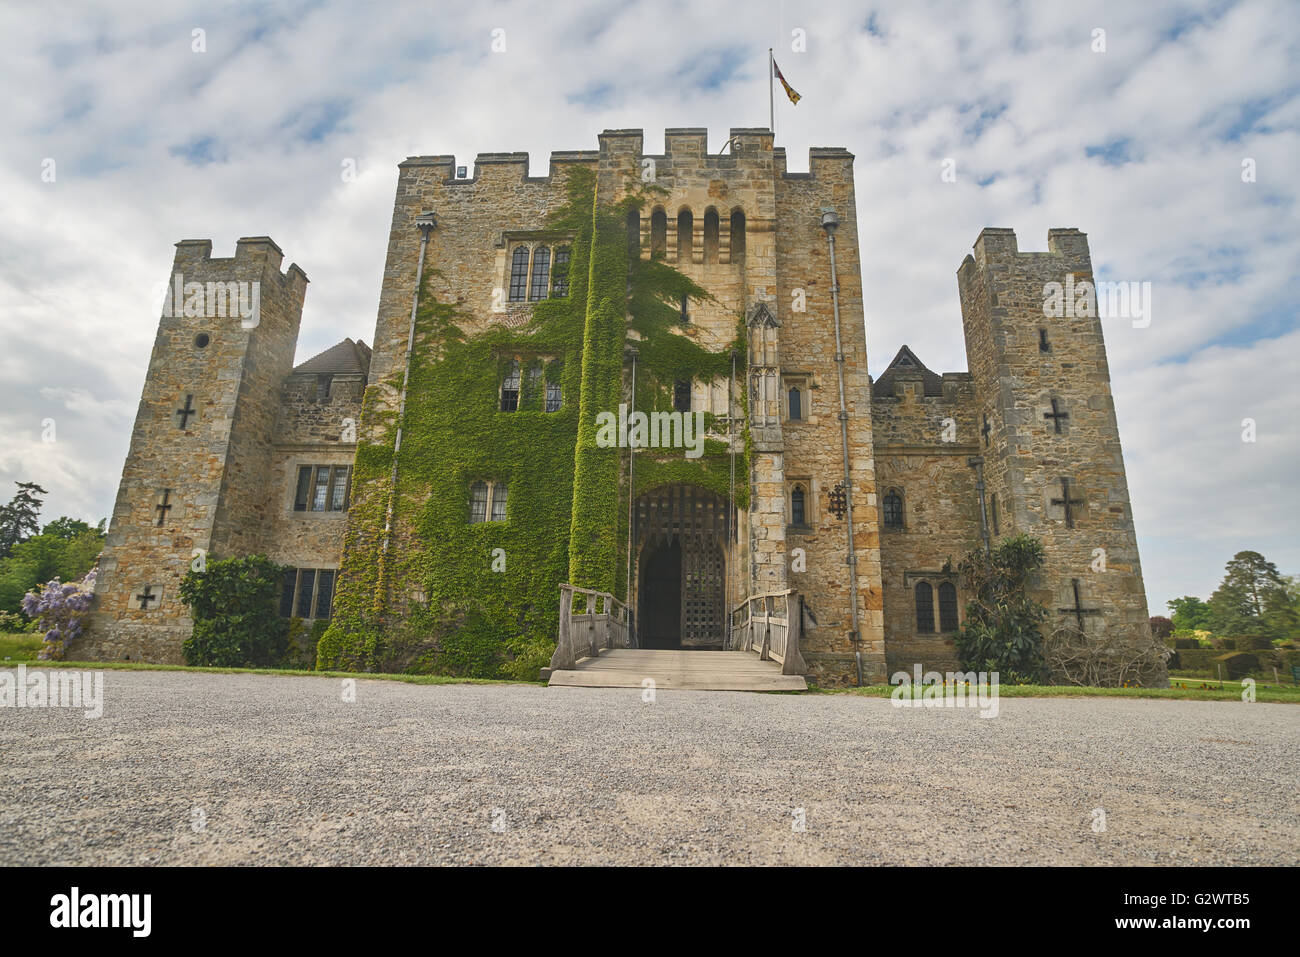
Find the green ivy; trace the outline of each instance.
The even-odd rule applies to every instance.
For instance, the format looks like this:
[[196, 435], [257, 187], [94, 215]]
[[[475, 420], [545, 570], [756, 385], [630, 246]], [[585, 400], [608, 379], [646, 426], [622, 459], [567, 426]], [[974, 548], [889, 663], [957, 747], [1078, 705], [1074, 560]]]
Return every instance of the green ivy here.
[[[647, 193], [637, 192], [610, 208], [598, 204], [593, 173], [577, 169], [567, 177], [567, 199], [549, 224], [557, 232], [572, 236], [568, 297], [533, 303], [531, 322], [518, 330], [497, 326], [467, 337], [455, 292], [438, 272], [429, 271], [422, 282], [395, 487], [390, 484], [397, 416], [381, 409], [379, 384], [371, 384], [363, 400], [361, 435], [372, 440], [358, 444], [347, 535], [331, 625], [317, 645], [319, 669], [398, 670], [534, 680], [554, 650], [561, 582], [626, 594], [627, 501], [626, 450], [597, 447], [595, 414], [617, 410], [624, 393], [624, 352], [630, 328], [640, 334], [636, 406], [643, 410], [671, 408], [671, 387], [677, 379], [712, 380], [731, 376], [731, 349], [744, 350], [742, 320], [736, 341], [721, 352], [708, 351], [681, 332], [680, 297], [703, 301], [709, 294], [663, 262], [630, 256], [625, 228], [628, 209], [644, 204]], [[726, 495], [731, 460], [724, 442], [709, 441], [701, 459], [637, 454], [637, 493], [668, 483], [693, 483]], [[469, 523], [469, 488], [475, 480], [502, 482], [508, 487], [507, 521]], [[519, 411], [499, 411], [499, 384], [516, 358], [521, 372]], [[560, 411], [544, 412], [544, 381], [561, 385]], [[748, 502], [748, 461], [737, 461], [738, 506]], [[393, 518], [389, 549], [382, 546], [390, 498]], [[400, 390], [400, 368], [386, 385]]]

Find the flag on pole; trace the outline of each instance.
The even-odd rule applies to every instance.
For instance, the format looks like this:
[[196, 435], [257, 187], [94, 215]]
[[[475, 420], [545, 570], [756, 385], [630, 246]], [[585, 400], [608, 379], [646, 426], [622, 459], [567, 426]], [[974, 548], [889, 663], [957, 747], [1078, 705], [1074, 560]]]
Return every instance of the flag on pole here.
[[802, 97], [790, 85], [786, 80], [773, 59], [772, 61], [775, 77], [779, 80], [792, 104], [796, 105]]

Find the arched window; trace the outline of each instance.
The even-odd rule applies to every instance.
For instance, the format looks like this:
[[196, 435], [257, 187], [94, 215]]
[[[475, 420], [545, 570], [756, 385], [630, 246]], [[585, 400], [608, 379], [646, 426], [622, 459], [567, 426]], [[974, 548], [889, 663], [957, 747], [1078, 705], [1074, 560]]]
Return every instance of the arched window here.
[[651, 218], [651, 258], [661, 258], [666, 255], [667, 243], [667, 225], [666, 214], [662, 208], [658, 208], [653, 211]]
[[509, 302], [525, 301], [526, 296], [529, 260], [529, 251], [527, 247], [518, 246], [512, 255], [509, 295]]
[[548, 247], [540, 246], [535, 249], [533, 254], [532, 275], [529, 296], [530, 300], [546, 299], [549, 284], [550, 262], [550, 251]]
[[688, 209], [684, 209], [679, 212], [677, 219], [677, 260], [679, 264], [691, 262], [693, 246], [693, 213]]
[[691, 408], [691, 382], [688, 380], [678, 380], [674, 386], [674, 410], [680, 412], [690, 412]]
[[553, 270], [551, 294], [551, 298], [564, 298], [568, 296], [569, 282], [568, 272], [571, 252], [568, 246], [556, 248]]
[[731, 262], [738, 263], [743, 261], [746, 249], [746, 222], [744, 212], [738, 209], [731, 213], [731, 237], [730, 241], [731, 257]]
[[511, 362], [502, 384], [500, 411], [510, 412], [517, 411], [519, 404], [520, 374], [520, 364], [516, 360]]
[[477, 523], [487, 521], [488, 489], [487, 484], [481, 481], [474, 481], [470, 487], [470, 523]]
[[507, 485], [503, 482], [494, 482], [491, 489], [491, 522], [502, 522], [506, 521], [507, 501]]
[[895, 489], [889, 489], [883, 499], [883, 519], [885, 527], [903, 528], [903, 504], [901, 494]]
[[806, 526], [806, 495], [802, 486], [795, 486], [791, 492], [791, 524], [795, 526]]
[[641, 242], [640, 229], [641, 216], [639, 208], [633, 207], [628, 210], [627, 217], [627, 240], [629, 253], [632, 258], [639, 258]]
[[703, 263], [718, 263], [718, 256], [720, 223], [716, 208], [710, 207], [705, 212], [703, 228]]
[[926, 582], [920, 582], [915, 587], [914, 592], [916, 607], [917, 633], [934, 633], [935, 627], [933, 601], [933, 590], [930, 584]]
[[943, 582], [938, 587], [940, 632], [952, 632], [958, 630], [958, 608], [956, 587], [950, 582]]
[[788, 392], [788, 418], [793, 421], [801, 421], [803, 418], [803, 396], [801, 390], [797, 387], [792, 387]]

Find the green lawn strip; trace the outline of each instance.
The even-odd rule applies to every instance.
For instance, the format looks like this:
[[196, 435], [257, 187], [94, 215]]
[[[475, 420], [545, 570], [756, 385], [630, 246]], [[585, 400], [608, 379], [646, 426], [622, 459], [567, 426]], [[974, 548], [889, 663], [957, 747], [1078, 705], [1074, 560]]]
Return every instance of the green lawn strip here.
[[41, 635], [33, 634], [12, 633], [14, 634], [0, 634], [0, 663], [5, 659], [10, 659], [16, 662], [36, 660], [39, 651], [44, 642]]
[[[1241, 701], [1241, 687], [1229, 685], [1228, 689], [1177, 688], [1111, 688], [1064, 686], [998, 685], [998, 697], [1116, 697], [1219, 701]], [[1268, 686], [1256, 684], [1256, 702], [1300, 704], [1300, 690], [1287, 686]], [[896, 687], [887, 685], [872, 685], [860, 688], [810, 688], [810, 692], [825, 694], [852, 694], [876, 697], [891, 697]], [[969, 693], [972, 698], [977, 694], [972, 686]]]
[[203, 667], [133, 662], [92, 662], [0, 660], [0, 668], [13, 668], [22, 663], [41, 668], [72, 668], [84, 670], [173, 671], [215, 674], [247, 674], [279, 676], [343, 678], [396, 681], [413, 684], [432, 685], [457, 684], [502, 685], [537, 685], [541, 683], [500, 679], [485, 679], [439, 675], [372, 673], [286, 669]]

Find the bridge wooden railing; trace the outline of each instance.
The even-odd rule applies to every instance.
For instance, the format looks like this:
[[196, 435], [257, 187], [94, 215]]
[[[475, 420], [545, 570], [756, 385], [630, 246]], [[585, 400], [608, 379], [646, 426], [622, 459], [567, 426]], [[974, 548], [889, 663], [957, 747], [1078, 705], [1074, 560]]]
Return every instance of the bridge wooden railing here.
[[762, 660], [774, 660], [782, 664], [782, 673], [788, 675], [802, 675], [808, 672], [799, 647], [802, 624], [802, 598], [794, 589], [751, 596], [730, 612], [729, 649], [756, 652]]
[[603, 649], [631, 647], [628, 606], [606, 593], [562, 583], [557, 646], [550, 663], [551, 670], [572, 670], [580, 657], [596, 657]]

